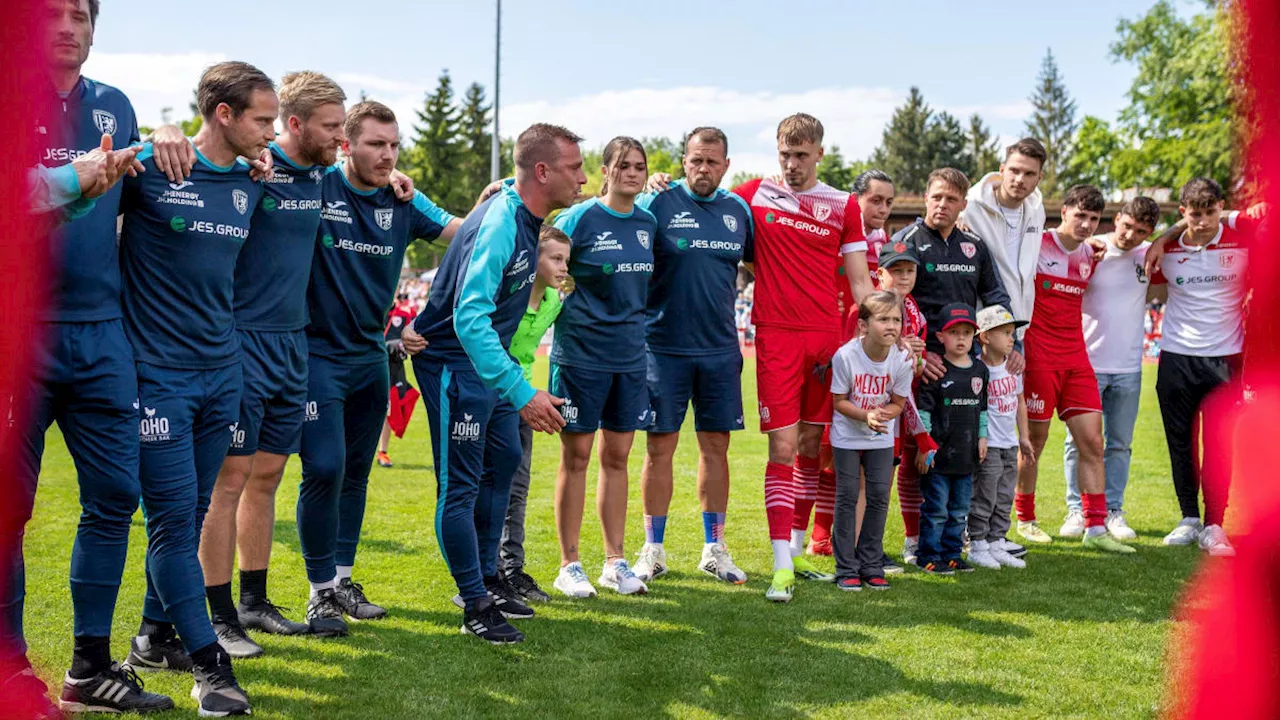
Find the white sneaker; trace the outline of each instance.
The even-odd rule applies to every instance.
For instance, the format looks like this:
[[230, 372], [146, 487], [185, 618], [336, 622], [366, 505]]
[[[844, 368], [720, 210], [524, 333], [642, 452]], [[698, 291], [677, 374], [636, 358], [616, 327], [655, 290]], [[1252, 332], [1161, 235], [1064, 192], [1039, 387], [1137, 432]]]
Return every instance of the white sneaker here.
[[577, 598], [583, 598], [596, 596], [596, 591], [589, 581], [580, 562], [574, 562], [561, 568], [553, 584], [555, 588], [568, 597]]
[[1027, 553], [1026, 547], [1011, 541], [1006, 538], [1003, 538], [997, 541], [988, 543], [993, 551], [998, 548], [1013, 557], [1020, 559], [1024, 557]]
[[1025, 561], [1010, 554], [1001, 546], [992, 544], [990, 547], [990, 555], [999, 565], [1019, 569], [1024, 569], [1026, 565]]
[[638, 594], [647, 594], [647, 585], [637, 577], [625, 559], [618, 559], [611, 562], [606, 562], [603, 566], [601, 575], [598, 579], [598, 583], [623, 595]]
[[735, 565], [725, 546], [721, 543], [709, 543], [704, 545], [701, 561], [698, 567], [702, 571], [716, 577], [721, 580], [737, 585], [744, 584], [748, 581], [745, 573]]
[[668, 572], [666, 553], [664, 547], [660, 544], [645, 543], [640, 552], [634, 570], [635, 575], [642, 581], [646, 583]]
[[992, 555], [990, 546], [987, 541], [973, 541], [968, 556], [968, 562], [979, 567], [997, 570], [1001, 568], [1000, 563], [996, 561]]
[[1109, 512], [1105, 524], [1109, 533], [1118, 540], [1133, 540], [1137, 538], [1137, 534], [1127, 523], [1124, 510], [1114, 510]]
[[1059, 530], [1059, 536], [1073, 538], [1082, 537], [1085, 531], [1085, 518], [1081, 511], [1071, 510]]
[[1174, 529], [1163, 538], [1163, 544], [1170, 546], [1190, 545], [1196, 543], [1201, 532], [1204, 528], [1200, 520], [1193, 517], [1187, 517], [1182, 519]]
[[903, 563], [910, 565], [915, 565], [917, 561], [918, 544], [919, 540], [918, 536], [909, 536], [904, 539], [903, 554]]
[[1211, 525], [1204, 528], [1199, 535], [1198, 543], [1200, 548], [1205, 551], [1211, 556], [1220, 557], [1234, 557], [1236, 553], [1229, 541], [1225, 532], [1220, 525]]

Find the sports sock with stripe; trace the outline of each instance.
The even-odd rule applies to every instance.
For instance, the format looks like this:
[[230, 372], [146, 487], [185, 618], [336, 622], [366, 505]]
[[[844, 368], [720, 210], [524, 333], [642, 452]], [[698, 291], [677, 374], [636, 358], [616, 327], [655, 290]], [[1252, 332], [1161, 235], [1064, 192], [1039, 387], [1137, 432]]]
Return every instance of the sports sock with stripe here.
[[646, 515], [644, 517], [645, 539], [646, 543], [651, 544], [662, 545], [664, 541], [665, 531], [665, 527], [667, 519], [666, 515]]
[[723, 544], [724, 540], [724, 529], [726, 518], [726, 512], [708, 512], [704, 511], [702, 514], [704, 527], [704, 543], [709, 544], [718, 543]]

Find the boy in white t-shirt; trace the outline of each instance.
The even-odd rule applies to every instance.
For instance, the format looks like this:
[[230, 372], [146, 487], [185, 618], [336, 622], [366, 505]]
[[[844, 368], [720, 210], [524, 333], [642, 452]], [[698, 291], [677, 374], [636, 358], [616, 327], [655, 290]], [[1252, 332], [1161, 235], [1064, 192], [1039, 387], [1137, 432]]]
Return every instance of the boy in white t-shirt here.
[[[894, 457], [894, 420], [901, 414], [911, 392], [913, 356], [896, 346], [902, 330], [902, 309], [900, 299], [891, 292], [878, 291], [865, 298], [858, 309], [858, 336], [840, 348], [832, 358], [833, 418], [830, 435], [836, 473], [836, 494], [832, 543], [837, 569], [837, 588], [856, 592], [864, 586], [881, 590], [889, 588], [883, 569], [883, 535], [888, 507]], [[865, 472], [866, 506], [860, 529], [856, 517], [861, 473]]]
[[1029, 439], [1028, 415], [1024, 397], [1022, 376], [1009, 373], [1006, 367], [1007, 358], [1014, 348], [1016, 328], [1028, 323], [1017, 319], [1002, 305], [984, 307], [977, 315], [979, 338], [982, 348], [982, 360], [988, 367], [987, 452], [975, 477], [967, 527], [970, 540], [969, 563], [979, 567], [999, 570], [1002, 566], [1025, 568], [1025, 561], [1010, 554], [1005, 548], [1005, 537], [1011, 525], [1011, 515], [1018, 474], [1019, 453], [1026, 463], [1035, 463], [1035, 455]]

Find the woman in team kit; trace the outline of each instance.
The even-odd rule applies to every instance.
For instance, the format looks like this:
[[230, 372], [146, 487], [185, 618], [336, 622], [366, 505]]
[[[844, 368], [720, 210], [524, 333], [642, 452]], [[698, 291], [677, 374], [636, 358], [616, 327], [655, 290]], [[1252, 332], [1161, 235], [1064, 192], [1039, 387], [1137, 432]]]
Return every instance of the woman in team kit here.
[[565, 422], [555, 500], [556, 521], [561, 551], [561, 570], [553, 586], [570, 598], [596, 595], [579, 559], [579, 541], [585, 501], [586, 473], [597, 429], [601, 431], [597, 508], [603, 528], [605, 559], [598, 583], [623, 594], [648, 592], [626, 562], [623, 549], [628, 487], [627, 465], [635, 431], [646, 426], [650, 413], [646, 381], [645, 310], [657, 228], [654, 216], [634, 204], [647, 179], [647, 159], [642, 145], [635, 139], [617, 136], [603, 149], [604, 185], [601, 195], [563, 211], [554, 224], [572, 239], [569, 272], [577, 288], [566, 298], [555, 328], [551, 360], [550, 392], [565, 401], [561, 409]]

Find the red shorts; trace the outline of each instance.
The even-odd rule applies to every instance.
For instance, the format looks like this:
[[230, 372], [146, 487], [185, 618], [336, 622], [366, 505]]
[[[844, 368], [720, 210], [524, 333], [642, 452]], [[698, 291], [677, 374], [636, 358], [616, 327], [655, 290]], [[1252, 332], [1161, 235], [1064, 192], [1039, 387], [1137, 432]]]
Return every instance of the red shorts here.
[[832, 405], [830, 363], [835, 352], [841, 345], [839, 332], [762, 327], [756, 331], [757, 389], [762, 433], [795, 425], [801, 421], [813, 424], [829, 424], [832, 417]]
[[1029, 420], [1035, 422], [1047, 422], [1051, 420], [1056, 409], [1058, 417], [1064, 421], [1079, 414], [1102, 411], [1097, 379], [1093, 369], [1041, 370], [1026, 369], [1024, 376], [1024, 390]]

